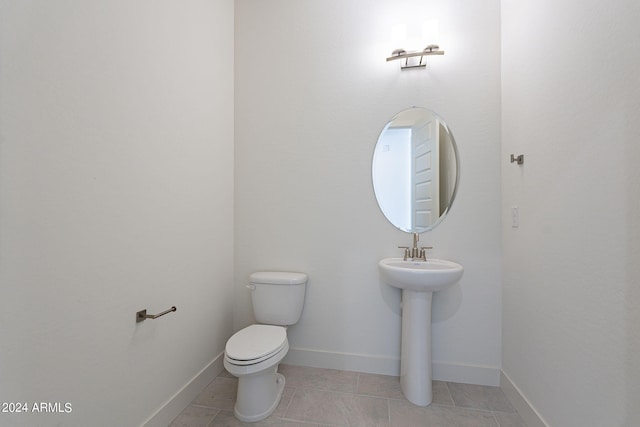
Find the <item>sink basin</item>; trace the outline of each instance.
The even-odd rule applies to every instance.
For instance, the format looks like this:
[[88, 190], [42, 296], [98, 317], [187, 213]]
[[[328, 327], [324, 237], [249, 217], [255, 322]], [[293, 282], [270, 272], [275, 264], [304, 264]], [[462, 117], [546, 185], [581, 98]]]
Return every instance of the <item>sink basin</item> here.
[[463, 276], [463, 268], [461, 265], [451, 261], [438, 259], [429, 259], [426, 261], [406, 261], [401, 258], [384, 258], [379, 263], [380, 272], [383, 280], [388, 284], [394, 287], [407, 290], [433, 292], [441, 290], [457, 282]]

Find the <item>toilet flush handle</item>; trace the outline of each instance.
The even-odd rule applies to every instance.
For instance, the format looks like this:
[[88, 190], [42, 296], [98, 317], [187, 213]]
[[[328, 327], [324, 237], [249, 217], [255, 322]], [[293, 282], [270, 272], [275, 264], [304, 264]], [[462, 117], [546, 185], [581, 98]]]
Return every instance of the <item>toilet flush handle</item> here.
[[254, 291], [256, 288], [256, 286], [252, 284], [249, 284], [244, 286], [251, 291]]

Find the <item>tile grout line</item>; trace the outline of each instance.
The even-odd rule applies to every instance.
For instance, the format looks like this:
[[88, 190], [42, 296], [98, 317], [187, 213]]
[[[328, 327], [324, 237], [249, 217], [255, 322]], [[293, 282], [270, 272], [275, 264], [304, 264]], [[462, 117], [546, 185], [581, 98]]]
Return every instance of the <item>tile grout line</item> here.
[[492, 415], [496, 424], [497, 427], [501, 427], [500, 422], [499, 422], [497, 417], [496, 416], [495, 412], [492, 412]]
[[454, 408], [455, 407], [457, 406], [450, 389], [449, 387], [449, 383], [446, 381], [443, 382], [444, 384], [450, 399], [453, 404]]
[[293, 388], [293, 391], [290, 398], [289, 399], [289, 403], [288, 401], [287, 406], [283, 412], [283, 414], [282, 418], [285, 418], [296, 394], [298, 390], [298, 387], [294, 386], [288, 386]]
[[193, 403], [189, 403], [188, 407], [189, 406], [192, 406], [200, 408], [213, 409], [221, 410], [218, 408], [206, 405], [199, 404]]

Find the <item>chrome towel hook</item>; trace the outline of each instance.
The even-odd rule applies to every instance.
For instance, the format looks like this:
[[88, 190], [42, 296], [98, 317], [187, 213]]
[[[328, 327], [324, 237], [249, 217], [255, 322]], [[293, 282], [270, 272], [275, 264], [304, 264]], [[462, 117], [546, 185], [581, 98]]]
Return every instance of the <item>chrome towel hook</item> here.
[[171, 312], [173, 312], [177, 311], [177, 307], [173, 306], [171, 308], [160, 313], [153, 315], [147, 314], [147, 310], [145, 309], [137, 312], [136, 315], [136, 322], [140, 322], [143, 321], [148, 318], [153, 319], [155, 319]]

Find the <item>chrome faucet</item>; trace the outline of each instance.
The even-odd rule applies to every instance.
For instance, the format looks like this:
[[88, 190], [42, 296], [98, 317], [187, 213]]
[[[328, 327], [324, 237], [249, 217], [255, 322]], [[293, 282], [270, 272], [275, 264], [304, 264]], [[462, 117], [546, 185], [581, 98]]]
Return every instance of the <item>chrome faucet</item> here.
[[432, 249], [432, 246], [426, 247], [418, 247], [419, 233], [413, 233], [413, 247], [403, 246], [398, 246], [398, 248], [405, 249], [404, 254], [404, 261], [410, 259], [413, 261], [426, 261], [426, 249]]

